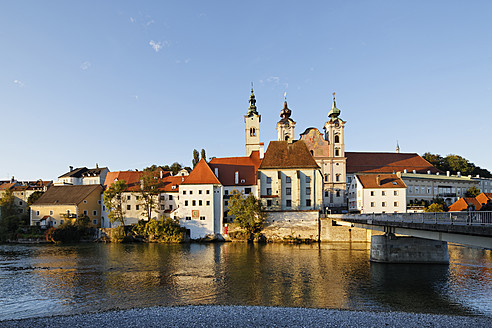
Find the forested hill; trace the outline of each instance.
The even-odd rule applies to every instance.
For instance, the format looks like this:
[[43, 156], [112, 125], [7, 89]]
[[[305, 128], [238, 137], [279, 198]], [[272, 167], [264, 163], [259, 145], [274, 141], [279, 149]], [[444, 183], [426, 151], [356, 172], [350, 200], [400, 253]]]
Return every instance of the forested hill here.
[[438, 169], [444, 171], [444, 172], [449, 171], [455, 176], [458, 172], [465, 176], [470, 175], [474, 176], [478, 175], [482, 177], [492, 178], [492, 174], [488, 170], [475, 165], [466, 159], [458, 155], [450, 154], [444, 157], [438, 154], [434, 154], [427, 152], [422, 155], [422, 157]]

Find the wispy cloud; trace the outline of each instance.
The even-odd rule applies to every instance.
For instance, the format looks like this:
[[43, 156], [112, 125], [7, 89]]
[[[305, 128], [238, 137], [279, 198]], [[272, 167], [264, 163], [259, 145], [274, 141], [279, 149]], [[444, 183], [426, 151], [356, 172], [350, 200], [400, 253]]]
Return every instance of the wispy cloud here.
[[132, 95], [131, 97], [135, 99], [137, 102], [139, 98], [139, 96], [138, 95]]
[[26, 85], [21, 81], [16, 79], [17, 80], [15, 80], [12, 82], [22, 88], [23, 87]]
[[136, 21], [136, 19], [132, 17], [129, 18], [129, 19], [131, 23], [135, 23]]
[[88, 61], [83, 61], [85, 62], [81, 63], [80, 67], [82, 70], [86, 70], [90, 68], [91, 67], [91, 63]]
[[259, 80], [260, 84], [270, 84], [276, 87], [280, 87], [279, 86], [284, 89], [287, 89], [289, 85], [287, 82], [283, 82], [280, 77], [276, 76], [271, 76], [263, 80], [264, 79]]
[[162, 41], [157, 41], [151, 40], [149, 43], [149, 45], [153, 48], [155, 52], [159, 52], [163, 47], [168, 46], [168, 42], [166, 41], [160, 42]]
[[148, 20], [150, 21], [147, 21], [145, 25], [148, 27], [149, 26], [155, 23], [156, 22], [152, 19]]
[[188, 64], [190, 61], [190, 59], [188, 58], [184, 60], [176, 60], [176, 64], [183, 64], [181, 63], [185, 64]]

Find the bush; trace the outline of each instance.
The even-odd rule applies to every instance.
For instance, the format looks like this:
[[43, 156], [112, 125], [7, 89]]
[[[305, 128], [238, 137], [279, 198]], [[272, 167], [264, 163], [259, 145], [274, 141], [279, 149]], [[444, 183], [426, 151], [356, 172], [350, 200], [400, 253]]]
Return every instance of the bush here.
[[46, 234], [46, 240], [53, 243], [75, 243], [80, 241], [82, 234], [80, 228], [74, 225], [70, 224], [66, 224], [57, 228], [53, 227], [49, 228]]
[[148, 241], [165, 242], [180, 242], [184, 241], [184, 237], [186, 229], [180, 226], [178, 221], [170, 218], [166, 217], [158, 220], [152, 219], [146, 222], [142, 220], [137, 223], [132, 229], [135, 234], [141, 235], [148, 239]]

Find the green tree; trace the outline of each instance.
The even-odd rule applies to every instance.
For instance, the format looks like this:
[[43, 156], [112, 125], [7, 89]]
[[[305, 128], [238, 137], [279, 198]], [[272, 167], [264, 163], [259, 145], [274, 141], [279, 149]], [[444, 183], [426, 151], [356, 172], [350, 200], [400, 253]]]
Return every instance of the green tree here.
[[28, 202], [27, 200], [28, 206], [28, 207], [32, 207], [30, 206], [41, 197], [44, 193], [45, 192], [39, 191], [34, 191], [28, 198]]
[[125, 180], [118, 180], [111, 184], [106, 190], [103, 195], [103, 200], [104, 204], [108, 211], [108, 217], [111, 223], [118, 222], [123, 226], [124, 224], [125, 211], [123, 205], [123, 199], [122, 194], [128, 187]]
[[198, 163], [200, 159], [199, 157], [199, 153], [195, 148], [193, 151], [193, 156], [192, 165], [194, 169], [195, 167]]
[[200, 154], [202, 160], [203, 158], [206, 162], [206, 154], [205, 149], [201, 149], [201, 156]]
[[432, 154], [428, 152], [427, 152], [423, 154], [422, 157], [435, 167], [440, 170], [441, 170], [443, 159], [439, 154]]
[[479, 195], [480, 194], [480, 190], [474, 185], [468, 189], [465, 193], [465, 197], [475, 197]]
[[139, 192], [141, 196], [141, 204], [145, 210], [142, 214], [146, 216], [149, 221], [152, 217], [152, 212], [158, 209], [158, 197], [160, 193], [160, 188], [164, 185], [158, 175], [153, 172], [144, 172], [141, 176]]
[[230, 199], [228, 209], [230, 215], [235, 215], [235, 220], [244, 231], [250, 235], [258, 233], [262, 230], [267, 217], [266, 213], [263, 211], [263, 207], [261, 200], [257, 199], [253, 194], [249, 194], [246, 198], [241, 191], [241, 193], [236, 190], [234, 190]]
[[2, 217], [6, 217], [11, 216], [16, 214], [15, 211], [15, 207], [14, 202], [15, 198], [11, 189], [6, 189], [0, 199], [0, 204]]
[[175, 162], [171, 165], [170, 170], [172, 171], [173, 175], [175, 175], [182, 169], [182, 165], [177, 162]]
[[446, 171], [450, 171], [451, 173], [456, 174], [460, 172], [464, 175], [468, 175], [472, 173], [473, 168], [470, 164], [469, 161], [462, 157], [457, 155], [451, 154], [446, 156], [443, 160], [443, 164], [446, 169]]
[[150, 166], [143, 169], [145, 170], [142, 171], [148, 172], [152, 172], [157, 170], [158, 168], [158, 166], [154, 164]]
[[433, 203], [424, 209], [425, 212], [445, 212], [443, 204], [435, 203]]

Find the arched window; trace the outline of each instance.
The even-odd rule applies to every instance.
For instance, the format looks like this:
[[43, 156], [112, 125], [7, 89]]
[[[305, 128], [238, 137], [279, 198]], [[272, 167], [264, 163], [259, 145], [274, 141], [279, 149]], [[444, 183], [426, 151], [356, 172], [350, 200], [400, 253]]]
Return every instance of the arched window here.
[[287, 134], [285, 137], [285, 141], [288, 141], [289, 140], [289, 136]]
[[336, 180], [337, 182], [340, 181], [340, 174], [336, 174]]
[[336, 149], [335, 150], [335, 155], [336, 157], [340, 156], [340, 152], [338, 148]]
[[335, 143], [339, 143], [340, 141], [339, 135], [335, 135], [334, 140]]
[[255, 128], [250, 128], [250, 136], [255, 136]]
[[312, 150], [310, 150], [311, 155], [314, 156], [314, 151]]

